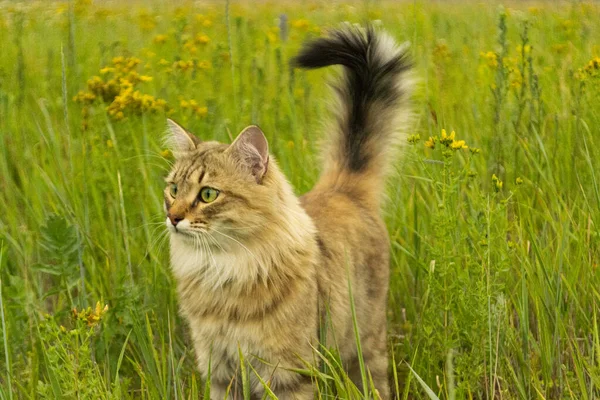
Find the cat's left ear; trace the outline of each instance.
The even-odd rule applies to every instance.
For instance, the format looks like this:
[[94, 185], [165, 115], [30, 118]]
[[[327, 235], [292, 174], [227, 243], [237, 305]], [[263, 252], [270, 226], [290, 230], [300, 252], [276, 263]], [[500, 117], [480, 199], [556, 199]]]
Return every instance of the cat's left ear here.
[[267, 139], [262, 131], [258, 126], [252, 125], [244, 129], [226, 151], [235, 156], [252, 174], [258, 183], [261, 183], [264, 176], [267, 171], [269, 159], [269, 152]]
[[167, 119], [168, 131], [164, 142], [175, 155], [195, 150], [200, 141], [200, 140], [190, 133], [187, 130], [171, 119]]

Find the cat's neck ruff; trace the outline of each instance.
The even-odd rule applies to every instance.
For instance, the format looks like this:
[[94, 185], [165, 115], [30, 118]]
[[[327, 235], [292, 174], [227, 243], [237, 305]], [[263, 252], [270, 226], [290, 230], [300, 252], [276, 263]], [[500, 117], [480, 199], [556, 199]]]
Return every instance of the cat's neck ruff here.
[[171, 267], [176, 278], [180, 280], [196, 279], [209, 289], [220, 290], [224, 287], [242, 286], [281, 279], [281, 275], [291, 274], [296, 275], [302, 271], [289, 271], [284, 269], [290, 264], [298, 249], [309, 247], [314, 242], [315, 228], [312, 220], [299, 205], [295, 207], [288, 207], [288, 212], [280, 213], [280, 220], [272, 221], [257, 238], [249, 241], [227, 240], [227, 246], [216, 245], [212, 242], [217, 235], [213, 234], [213, 239], [207, 237], [203, 240], [196, 241], [177, 233], [172, 233], [170, 239]]

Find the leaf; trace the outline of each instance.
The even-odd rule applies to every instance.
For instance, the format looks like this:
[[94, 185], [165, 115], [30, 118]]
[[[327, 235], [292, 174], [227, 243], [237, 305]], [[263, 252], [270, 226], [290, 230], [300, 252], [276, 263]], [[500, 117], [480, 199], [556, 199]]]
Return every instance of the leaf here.
[[411, 366], [407, 363], [407, 365], [410, 370], [414, 375], [431, 400], [439, 400], [439, 398], [433, 391], [423, 380]]
[[75, 227], [69, 224], [64, 217], [50, 213], [40, 231], [41, 236], [40, 241], [40, 245], [42, 249], [43, 265], [34, 267], [38, 270], [49, 274], [63, 276], [72, 274], [77, 272], [77, 252], [81, 244], [76, 231]]

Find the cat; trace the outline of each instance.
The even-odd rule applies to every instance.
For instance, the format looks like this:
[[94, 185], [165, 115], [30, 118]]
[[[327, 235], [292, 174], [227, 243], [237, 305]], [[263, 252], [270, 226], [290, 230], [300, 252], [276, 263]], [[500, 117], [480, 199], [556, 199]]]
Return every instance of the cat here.
[[348, 25], [331, 31], [328, 36], [308, 42], [291, 62], [294, 67], [310, 69], [341, 64], [345, 73], [334, 87], [335, 102], [333, 118], [322, 154], [324, 162], [322, 175], [311, 191], [298, 198], [271, 154], [266, 137], [258, 126], [247, 126], [231, 144], [201, 140], [170, 119], [168, 141], [175, 157], [164, 194], [167, 226], [170, 232], [170, 255], [172, 271], [176, 279], [181, 313], [188, 322], [199, 370], [206, 379], [210, 369], [211, 399], [241, 398], [240, 353], [254, 370], [248, 373], [252, 398], [261, 398], [265, 390], [261, 380], [281, 399], [313, 399], [314, 389], [310, 376], [292, 371], [314, 361], [319, 336], [325, 334], [328, 346], [336, 346], [352, 381], [362, 387], [351, 305], [351, 290], [364, 359], [377, 392], [373, 397], [389, 398], [386, 309], [389, 280], [389, 241], [381, 210], [387, 171], [394, 158], [394, 148], [408, 122], [411, 87], [411, 64], [405, 47], [398, 46], [387, 33], [370, 28], [362, 29]]

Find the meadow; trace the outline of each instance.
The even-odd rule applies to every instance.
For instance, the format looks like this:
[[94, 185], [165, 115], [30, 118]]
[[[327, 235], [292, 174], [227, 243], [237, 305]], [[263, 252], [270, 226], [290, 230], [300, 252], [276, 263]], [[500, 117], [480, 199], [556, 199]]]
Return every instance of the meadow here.
[[[319, 175], [318, 151], [322, 122], [328, 117], [326, 81], [335, 70], [304, 72], [290, 68], [288, 62], [303, 41], [343, 21], [362, 23], [370, 19], [401, 41], [410, 41], [419, 85], [414, 98], [415, 126], [406, 128], [405, 146], [388, 186], [385, 216], [392, 244], [391, 284], [389, 306], [390, 381], [398, 399], [596, 399], [600, 397], [600, 12], [598, 2], [537, 3], [336, 1], [280, 2], [178, 2], [2, 1], [0, 8], [0, 399], [199, 399], [211, 389], [196, 372], [186, 326], [178, 314], [174, 282], [169, 269], [162, 200], [163, 181], [173, 157], [161, 144], [169, 116], [202, 138], [229, 142], [248, 123], [260, 124], [269, 139], [271, 150], [299, 194], [308, 191]], [[363, 398], [345, 376], [332, 349], [320, 349], [321, 368], [311, 370], [319, 398]]]

